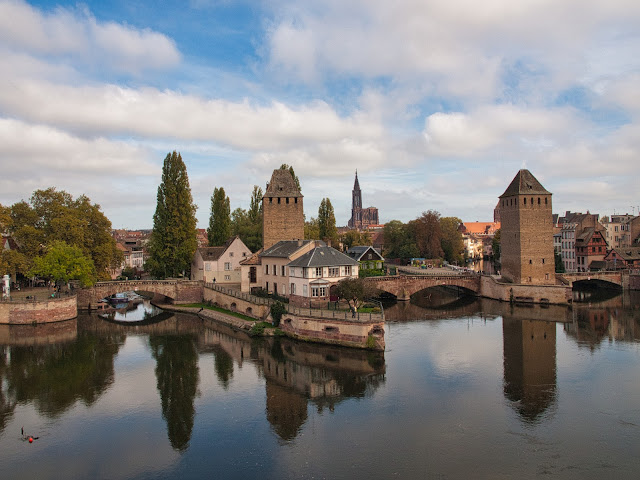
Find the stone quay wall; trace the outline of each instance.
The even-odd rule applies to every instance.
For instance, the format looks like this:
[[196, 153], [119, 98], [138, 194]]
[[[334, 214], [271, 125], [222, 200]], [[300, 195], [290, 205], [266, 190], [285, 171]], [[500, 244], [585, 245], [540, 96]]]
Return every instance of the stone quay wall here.
[[55, 322], [77, 318], [77, 299], [75, 295], [61, 298], [54, 298], [46, 300], [29, 300], [7, 301], [0, 302], [0, 324], [21, 325], [28, 325]]
[[361, 348], [369, 348], [375, 350], [385, 350], [384, 321], [367, 321], [345, 320], [322, 318], [315, 318], [285, 313], [282, 317], [279, 328], [287, 335], [294, 338], [307, 341]]
[[262, 304], [256, 304], [249, 300], [250, 295], [246, 295], [247, 299], [245, 299], [223, 293], [223, 292], [215, 289], [204, 287], [203, 298], [205, 302], [210, 302], [216, 304], [225, 309], [238, 312], [251, 317], [262, 320], [267, 318], [270, 312], [270, 303], [266, 302]]
[[545, 303], [563, 305], [568, 305], [572, 299], [572, 292], [571, 287], [560, 285], [540, 285], [505, 283], [499, 283], [494, 277], [488, 276], [482, 276], [480, 295], [484, 297], [507, 302], [515, 301], [521, 303]]

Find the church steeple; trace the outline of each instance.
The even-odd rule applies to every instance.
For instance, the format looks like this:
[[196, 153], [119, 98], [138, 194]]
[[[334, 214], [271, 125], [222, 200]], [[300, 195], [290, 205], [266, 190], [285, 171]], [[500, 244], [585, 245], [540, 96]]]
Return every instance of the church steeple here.
[[361, 191], [358, 180], [357, 169], [355, 175], [355, 180], [353, 189], [352, 194], [352, 211], [356, 208], [361, 208], [362, 206]]

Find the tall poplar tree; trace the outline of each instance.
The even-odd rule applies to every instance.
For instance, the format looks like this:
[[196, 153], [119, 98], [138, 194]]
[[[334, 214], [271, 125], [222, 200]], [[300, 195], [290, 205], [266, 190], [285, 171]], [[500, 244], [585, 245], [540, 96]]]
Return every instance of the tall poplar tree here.
[[333, 246], [337, 246], [339, 241], [338, 236], [335, 218], [334, 210], [329, 198], [322, 198], [318, 212], [319, 238], [325, 241], [330, 241]]
[[162, 278], [178, 276], [188, 271], [197, 246], [196, 219], [195, 215], [197, 207], [193, 202], [186, 167], [179, 153], [174, 151], [165, 157], [162, 173], [162, 181], [158, 189], [156, 210], [154, 216], [154, 224], [149, 246], [150, 258], [145, 268], [155, 277]]
[[221, 246], [228, 240], [232, 233], [230, 202], [229, 198], [225, 194], [224, 188], [215, 188], [211, 200], [211, 209], [210, 214], [209, 227], [207, 231], [209, 246]]

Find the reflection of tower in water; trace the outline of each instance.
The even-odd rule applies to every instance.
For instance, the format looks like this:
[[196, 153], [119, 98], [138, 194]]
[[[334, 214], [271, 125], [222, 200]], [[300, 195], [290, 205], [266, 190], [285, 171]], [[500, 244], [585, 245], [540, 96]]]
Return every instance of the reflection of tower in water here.
[[534, 423], [555, 402], [556, 394], [556, 324], [552, 322], [512, 319], [505, 316], [503, 322], [504, 374], [504, 393], [506, 398], [514, 402], [514, 407], [525, 422]]

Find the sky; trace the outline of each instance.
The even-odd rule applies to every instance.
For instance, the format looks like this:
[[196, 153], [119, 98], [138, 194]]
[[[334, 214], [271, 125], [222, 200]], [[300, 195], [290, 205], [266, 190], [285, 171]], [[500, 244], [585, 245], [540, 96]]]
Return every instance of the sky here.
[[357, 169], [364, 205], [378, 207], [381, 222], [412, 220], [428, 209], [467, 221], [492, 221], [496, 202], [520, 168], [528, 168], [553, 196], [553, 212], [640, 213], [640, 3], [636, 0], [319, 0], [108, 0], [77, 2], [0, 0], [0, 204], [10, 205], [52, 186], [76, 196], [85, 194], [102, 209], [115, 228], [151, 228], [164, 157], [176, 149], [186, 165], [200, 229], [208, 227], [212, 190], [223, 186], [233, 209], [248, 208], [254, 184], [264, 190], [273, 170], [284, 163], [292, 165], [301, 182], [306, 218], [316, 217], [322, 198], [330, 198], [338, 226], [346, 224], [351, 214], [351, 194]]

